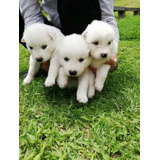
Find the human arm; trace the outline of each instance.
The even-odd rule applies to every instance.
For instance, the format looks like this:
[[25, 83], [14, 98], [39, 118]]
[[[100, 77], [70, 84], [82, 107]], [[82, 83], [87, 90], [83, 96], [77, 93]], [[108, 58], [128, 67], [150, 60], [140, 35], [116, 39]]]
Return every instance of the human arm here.
[[114, 0], [99, 0], [100, 5], [101, 9], [101, 20], [105, 22], [106, 22], [111, 25], [116, 33], [116, 39], [117, 53], [118, 51], [118, 47], [119, 37], [119, 33], [116, 20], [114, 14]]
[[26, 28], [32, 24], [37, 23], [44, 23], [43, 17], [42, 14], [40, 5], [38, 0], [20, 0], [20, 11], [25, 23], [25, 28]]
[[114, 0], [99, 0], [101, 9], [101, 20], [105, 22], [106, 22], [112, 26], [116, 34], [116, 50], [117, 52], [114, 58], [110, 59], [110, 60], [104, 64], [107, 64], [111, 66], [110, 68], [110, 72], [114, 71], [118, 66], [118, 53], [117, 55], [118, 51], [119, 35], [119, 31], [118, 29], [116, 20], [114, 14]]

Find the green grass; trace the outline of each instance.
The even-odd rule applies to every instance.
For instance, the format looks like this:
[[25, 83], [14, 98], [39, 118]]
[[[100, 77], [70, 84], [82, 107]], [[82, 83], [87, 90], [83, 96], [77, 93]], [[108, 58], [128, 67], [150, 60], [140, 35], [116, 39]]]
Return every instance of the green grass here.
[[140, 7], [140, 0], [115, 0], [114, 3], [115, 6], [119, 6], [130, 7]]
[[66, 90], [68, 89], [62, 90], [56, 85], [51, 88], [45, 88], [44, 85], [46, 74], [41, 74], [35, 78], [31, 84], [27, 86], [22, 86], [23, 78], [23, 74], [28, 71], [29, 56], [29, 52], [20, 45], [20, 60], [19, 70], [20, 74], [19, 83], [19, 112], [20, 116], [19, 121], [19, 130], [20, 134], [19, 138], [20, 156], [20, 160], [64, 160], [84, 160], [82, 159], [95, 160], [134, 160], [139, 159], [140, 145], [140, 128], [139, 123], [140, 117], [140, 113], [139, 109], [140, 105], [140, 89], [139, 85], [140, 81], [140, 53], [139, 30], [139, 23], [140, 17], [127, 16], [126, 18], [118, 20], [118, 26], [120, 31], [119, 56], [119, 68], [114, 72], [109, 74], [103, 90], [101, 93], [96, 92], [95, 97], [90, 100], [86, 105], [80, 104], [76, 101], [76, 91]]
[[140, 39], [140, 21], [139, 23], [140, 16], [135, 16], [129, 15], [125, 17], [125, 18], [117, 20], [118, 24], [119, 32], [121, 41], [122, 40], [135, 40], [139, 41]]

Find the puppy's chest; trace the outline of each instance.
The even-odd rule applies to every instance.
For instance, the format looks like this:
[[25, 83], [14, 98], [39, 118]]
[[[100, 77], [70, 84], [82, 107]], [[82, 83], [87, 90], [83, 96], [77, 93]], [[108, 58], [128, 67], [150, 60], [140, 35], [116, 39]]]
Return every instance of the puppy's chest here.
[[96, 68], [96, 69], [100, 67], [102, 64], [106, 62], [106, 60], [99, 60], [93, 59], [90, 65], [92, 67]]

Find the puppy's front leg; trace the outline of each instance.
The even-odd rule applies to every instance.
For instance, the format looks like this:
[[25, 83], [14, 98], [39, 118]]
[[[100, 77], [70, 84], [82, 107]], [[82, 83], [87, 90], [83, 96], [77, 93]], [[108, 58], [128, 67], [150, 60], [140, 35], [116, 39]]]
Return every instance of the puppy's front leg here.
[[94, 73], [90, 70], [88, 70], [89, 72], [88, 71], [89, 75], [88, 73], [89, 77], [89, 81], [88, 92], [88, 98], [92, 98], [95, 94], [95, 77]]
[[33, 79], [35, 75], [39, 70], [40, 68], [40, 64], [34, 60], [33, 59], [31, 54], [30, 59], [29, 66], [29, 70], [27, 75], [23, 82], [23, 85], [27, 85], [27, 84], [31, 83], [31, 82]]
[[87, 103], [88, 101], [87, 93], [88, 89], [89, 79], [88, 73], [88, 69], [87, 68], [85, 72], [84, 70], [84, 73], [78, 78], [78, 82], [77, 97], [77, 101], [79, 101], [81, 103]]
[[105, 80], [106, 80], [108, 72], [109, 72], [110, 66], [110, 65], [103, 64], [100, 68], [97, 69], [96, 74], [95, 87], [97, 91], [101, 91], [103, 89]]
[[50, 64], [48, 74], [47, 80], [46, 78], [44, 85], [47, 87], [50, 87], [54, 85], [55, 83], [56, 78], [58, 73], [59, 65], [58, 59], [57, 55], [54, 55], [50, 60]]
[[65, 73], [63, 67], [60, 67], [58, 77], [58, 84], [60, 88], [65, 88], [67, 86], [68, 82], [68, 77]]

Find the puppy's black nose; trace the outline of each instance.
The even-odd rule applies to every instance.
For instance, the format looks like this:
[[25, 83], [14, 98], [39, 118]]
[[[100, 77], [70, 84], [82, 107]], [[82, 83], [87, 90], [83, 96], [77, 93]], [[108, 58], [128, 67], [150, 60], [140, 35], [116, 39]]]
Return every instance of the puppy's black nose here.
[[42, 62], [43, 60], [43, 58], [36, 58], [37, 63], [38, 62]]
[[70, 70], [69, 73], [71, 76], [75, 76], [77, 73], [78, 72], [74, 70]]
[[102, 58], [106, 58], [107, 56], [107, 54], [106, 53], [102, 53], [101, 56]]

